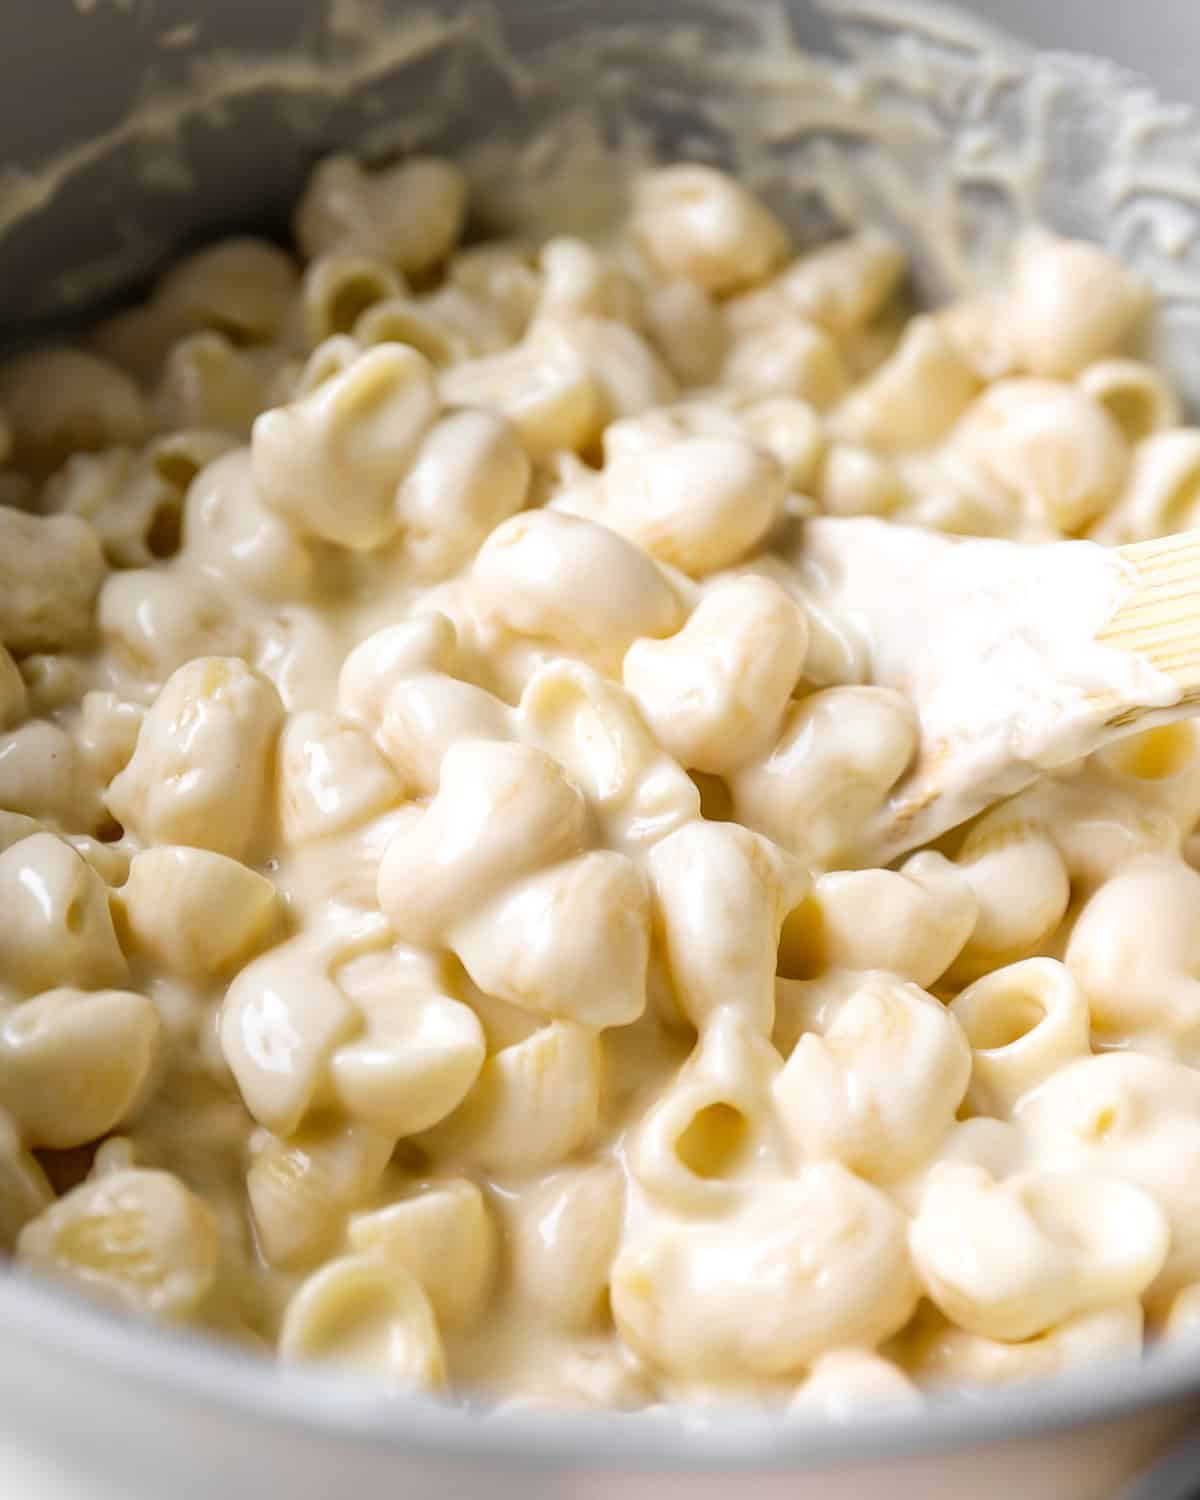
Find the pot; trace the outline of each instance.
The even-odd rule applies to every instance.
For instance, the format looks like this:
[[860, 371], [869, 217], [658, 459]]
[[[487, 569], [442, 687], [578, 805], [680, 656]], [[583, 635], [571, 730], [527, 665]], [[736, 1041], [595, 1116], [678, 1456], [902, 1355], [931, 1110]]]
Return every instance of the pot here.
[[[75, 0], [74, 6], [0, 7], [0, 116], [8, 163], [0, 172], [0, 321], [7, 343], [23, 343], [128, 296], [177, 249], [236, 229], [281, 230], [312, 160], [335, 146], [379, 156], [420, 147], [462, 155], [479, 186], [481, 224], [501, 229], [541, 196], [558, 224], [595, 225], [608, 213], [630, 161], [650, 156], [711, 158], [749, 176], [805, 241], [861, 216], [884, 221], [909, 243], [919, 290], [934, 297], [984, 278], [1029, 217], [1106, 242], [1173, 297], [1154, 329], [1155, 348], [1194, 406], [1200, 406], [1200, 363], [1190, 357], [1200, 266], [1193, 244], [1200, 180], [1186, 158], [1200, 131], [1185, 111], [1165, 116], [1162, 131], [1141, 129], [1157, 108], [1151, 89], [1185, 102], [1195, 94], [1200, 8], [1153, 0], [1138, 9], [1098, 0], [978, 0], [961, 11], [867, 0], [423, 0], [207, 0], [198, 10], [186, 1]], [[0, 1490], [34, 1500], [247, 1500], [414, 1495], [462, 1500], [700, 1500], [740, 1491], [758, 1500], [971, 1499], [1170, 1500], [1200, 1489], [1200, 1451], [1184, 1448], [1155, 1468], [1200, 1412], [1200, 1348], [1151, 1351], [1141, 1365], [1094, 1368], [1048, 1384], [930, 1403], [927, 1411], [816, 1427], [745, 1411], [661, 1416], [492, 1415], [397, 1397], [318, 1373], [287, 1371], [203, 1339], [151, 1329], [12, 1271], [0, 1274], [0, 1429], [12, 1445], [0, 1463]], [[1122, 67], [1076, 55], [1082, 50], [1119, 59]]]

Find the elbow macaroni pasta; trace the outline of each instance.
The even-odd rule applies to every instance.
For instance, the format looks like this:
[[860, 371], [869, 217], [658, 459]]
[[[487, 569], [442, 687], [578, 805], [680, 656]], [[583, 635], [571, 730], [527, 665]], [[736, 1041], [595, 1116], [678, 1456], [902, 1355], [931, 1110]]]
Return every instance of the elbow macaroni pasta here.
[[468, 211], [465, 174], [427, 156], [374, 170], [340, 154], [318, 164], [293, 220], [299, 256], [247, 236], [192, 254], [82, 346], [26, 353], [0, 369], [0, 562], [0, 1252], [145, 1313], [237, 1335], [284, 1357], [365, 1371], [399, 1392], [478, 1388], [510, 1406], [621, 1406], [751, 1394], [800, 1421], [919, 1406], [921, 1387], [1003, 1384], [1141, 1350], [1145, 1326], [1183, 1337], [1200, 1305], [1200, 736], [1188, 725], [1145, 733], [1053, 775], [892, 869], [862, 867], [863, 841], [922, 747], [911, 703], [871, 681], [875, 642], [833, 608], [804, 555], [808, 516], [867, 515], [959, 533], [1127, 542], [1191, 526], [1200, 518], [1200, 440], [1166, 379], [1130, 347], [1147, 293], [1106, 251], [1035, 230], [1019, 239], [1005, 285], [908, 318], [900, 248], [870, 227], [800, 255], [773, 210], [712, 165], [665, 166], [635, 179], [627, 222], [607, 241], [459, 243]]

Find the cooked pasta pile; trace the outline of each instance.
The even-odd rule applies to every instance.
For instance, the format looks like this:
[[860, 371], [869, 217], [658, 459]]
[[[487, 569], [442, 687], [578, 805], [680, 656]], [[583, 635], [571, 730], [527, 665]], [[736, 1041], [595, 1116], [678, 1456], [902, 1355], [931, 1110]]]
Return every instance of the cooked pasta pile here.
[[1134, 278], [1099, 249], [1031, 229], [997, 292], [918, 316], [907, 303], [899, 248], [873, 229], [800, 254], [766, 205], [714, 168], [682, 165], [646, 173], [614, 241], [459, 244], [467, 191], [455, 166], [427, 158], [374, 172], [340, 156], [319, 165], [295, 216], [297, 256], [254, 238], [226, 241], [177, 265], [146, 302], [64, 347], [17, 357], [0, 374], [0, 1242], [21, 1262], [158, 1317], [372, 1374], [396, 1390], [479, 1392], [506, 1403], [638, 1407], [724, 1395], [835, 1415], [873, 1401], [918, 1403], [920, 1386], [1002, 1384], [1121, 1354], [1200, 1322], [1200, 874], [1200, 741], [1188, 724], [1144, 734], [1054, 775], [894, 869], [861, 868], [856, 841], [912, 762], [920, 731], [905, 696], [871, 684], [871, 639], [829, 607], [803, 558], [806, 517], [871, 515], [955, 534], [1123, 542], [1193, 525], [1200, 492], [1200, 441], [1160, 373], [1127, 352], [1148, 299]]

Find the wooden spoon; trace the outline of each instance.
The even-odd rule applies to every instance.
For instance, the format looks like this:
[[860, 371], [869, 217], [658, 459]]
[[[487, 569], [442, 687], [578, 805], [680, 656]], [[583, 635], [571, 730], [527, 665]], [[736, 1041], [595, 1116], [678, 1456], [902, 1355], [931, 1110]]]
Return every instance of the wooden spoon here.
[[874, 683], [901, 691], [915, 707], [922, 735], [917, 757], [857, 851], [862, 859], [882, 863], [931, 840], [1038, 778], [1132, 732], [1200, 711], [1200, 531], [1114, 549], [1083, 541], [1039, 544], [947, 536], [870, 519], [820, 518], [805, 524], [800, 562], [810, 588], [864, 636]]

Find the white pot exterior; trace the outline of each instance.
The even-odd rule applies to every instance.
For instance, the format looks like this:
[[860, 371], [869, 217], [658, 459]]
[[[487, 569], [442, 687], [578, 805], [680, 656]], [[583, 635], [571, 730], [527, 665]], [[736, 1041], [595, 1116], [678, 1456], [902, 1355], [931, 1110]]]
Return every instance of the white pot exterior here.
[[498, 1421], [379, 1395], [366, 1388], [308, 1375], [279, 1376], [270, 1365], [201, 1341], [156, 1337], [140, 1327], [16, 1279], [0, 1280], [0, 1495], [20, 1500], [392, 1500], [725, 1500], [737, 1492], [761, 1500], [1101, 1500], [1115, 1500], [1194, 1427], [1200, 1408], [1195, 1360], [1162, 1357], [1143, 1369], [1110, 1367], [1072, 1380], [934, 1411], [929, 1418], [803, 1429], [737, 1414], [700, 1428], [671, 1420], [529, 1416]]

